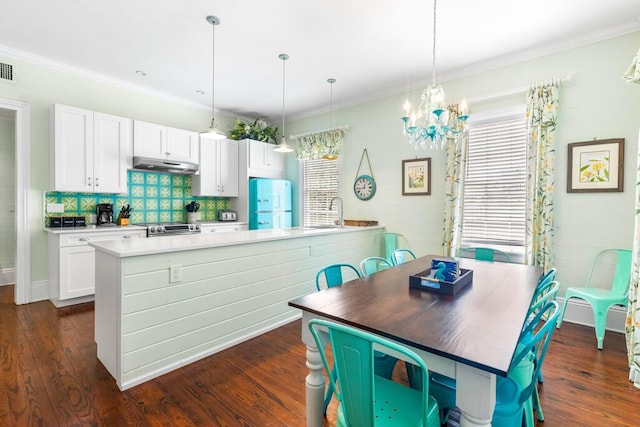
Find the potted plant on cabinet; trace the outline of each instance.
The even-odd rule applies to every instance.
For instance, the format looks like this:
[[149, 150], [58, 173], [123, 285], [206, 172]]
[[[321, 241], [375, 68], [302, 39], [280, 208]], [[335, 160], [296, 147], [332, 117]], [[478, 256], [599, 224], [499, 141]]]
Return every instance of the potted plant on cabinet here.
[[252, 124], [239, 119], [238, 118], [235, 122], [233, 127], [230, 132], [231, 139], [235, 140], [250, 139], [277, 145], [277, 136], [278, 128], [273, 126], [269, 126], [263, 119], [256, 119]]

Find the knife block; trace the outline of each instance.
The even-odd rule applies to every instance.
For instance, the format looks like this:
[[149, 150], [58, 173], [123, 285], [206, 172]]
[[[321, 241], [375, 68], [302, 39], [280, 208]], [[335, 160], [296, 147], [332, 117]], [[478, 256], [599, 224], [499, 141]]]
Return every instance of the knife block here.
[[127, 226], [130, 224], [129, 219], [130, 218], [122, 218], [119, 214], [117, 220], [117, 225], [122, 226]]

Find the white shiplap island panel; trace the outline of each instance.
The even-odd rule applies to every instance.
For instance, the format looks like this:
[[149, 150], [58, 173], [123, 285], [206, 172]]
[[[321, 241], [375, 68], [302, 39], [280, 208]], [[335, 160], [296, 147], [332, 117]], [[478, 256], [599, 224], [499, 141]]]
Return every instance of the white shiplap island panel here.
[[[346, 262], [357, 266], [363, 258], [376, 254], [375, 236], [384, 231], [381, 227], [349, 227], [342, 229], [318, 230], [295, 229], [281, 230], [241, 231], [230, 233], [150, 238], [133, 241], [94, 243], [96, 254], [95, 334], [99, 359], [114, 377], [121, 391], [205, 357], [299, 318], [301, 312], [288, 306], [288, 301], [315, 291], [315, 275], [320, 268], [331, 263]], [[179, 280], [171, 280], [171, 269], [178, 270]]]

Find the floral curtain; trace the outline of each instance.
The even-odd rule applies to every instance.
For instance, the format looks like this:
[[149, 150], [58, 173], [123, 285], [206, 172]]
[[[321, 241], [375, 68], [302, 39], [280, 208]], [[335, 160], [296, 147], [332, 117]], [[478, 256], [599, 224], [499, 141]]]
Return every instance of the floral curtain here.
[[640, 83], [640, 49], [632, 61], [632, 62], [629, 68], [625, 71], [624, 77], [627, 82]]
[[636, 191], [635, 219], [633, 253], [633, 263], [631, 280], [629, 292], [628, 310], [625, 324], [627, 347], [630, 369], [629, 379], [633, 382], [636, 387], [640, 388], [640, 304], [639, 300], [640, 292], [640, 153], [638, 153], [638, 161]]
[[555, 153], [554, 144], [559, 97], [558, 81], [554, 80], [549, 84], [535, 85], [528, 91], [526, 104], [527, 136], [527, 190], [525, 254], [526, 265], [541, 266], [545, 272], [552, 267], [554, 262], [552, 250], [553, 220], [553, 197], [554, 177], [553, 168]]
[[346, 130], [347, 129], [341, 128], [327, 130], [292, 136], [291, 139], [297, 141], [296, 152], [296, 158], [299, 160], [305, 160], [326, 158], [333, 159], [338, 157], [342, 154], [343, 140]]
[[[447, 138], [446, 151], [445, 188], [442, 248], [442, 252], [443, 256], [456, 256], [460, 244], [462, 225], [462, 202], [467, 155], [468, 139], [468, 133], [465, 132], [456, 138]], [[458, 105], [449, 106], [450, 126], [458, 121], [457, 114]]]

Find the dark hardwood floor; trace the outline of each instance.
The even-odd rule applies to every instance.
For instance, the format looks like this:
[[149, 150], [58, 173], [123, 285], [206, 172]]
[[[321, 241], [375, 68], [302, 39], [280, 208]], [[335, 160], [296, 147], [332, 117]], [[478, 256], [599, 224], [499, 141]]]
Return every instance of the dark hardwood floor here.
[[[0, 426], [73, 426], [88, 425], [111, 426], [303, 426], [305, 422], [305, 347], [300, 340], [300, 320], [124, 392], [119, 391], [114, 381], [97, 359], [93, 333], [94, 320], [92, 303], [57, 309], [48, 301], [19, 306], [13, 305], [13, 286], [0, 287], [0, 353], [1, 359]], [[538, 426], [636, 426], [640, 424], [640, 391], [629, 382], [624, 335], [607, 332], [603, 351], [597, 351], [593, 329], [566, 323], [555, 334], [543, 367], [544, 383], [540, 390], [546, 421]], [[335, 426], [336, 403], [332, 402], [325, 426]], [[394, 374], [400, 382], [405, 380], [403, 369], [396, 369]]]

